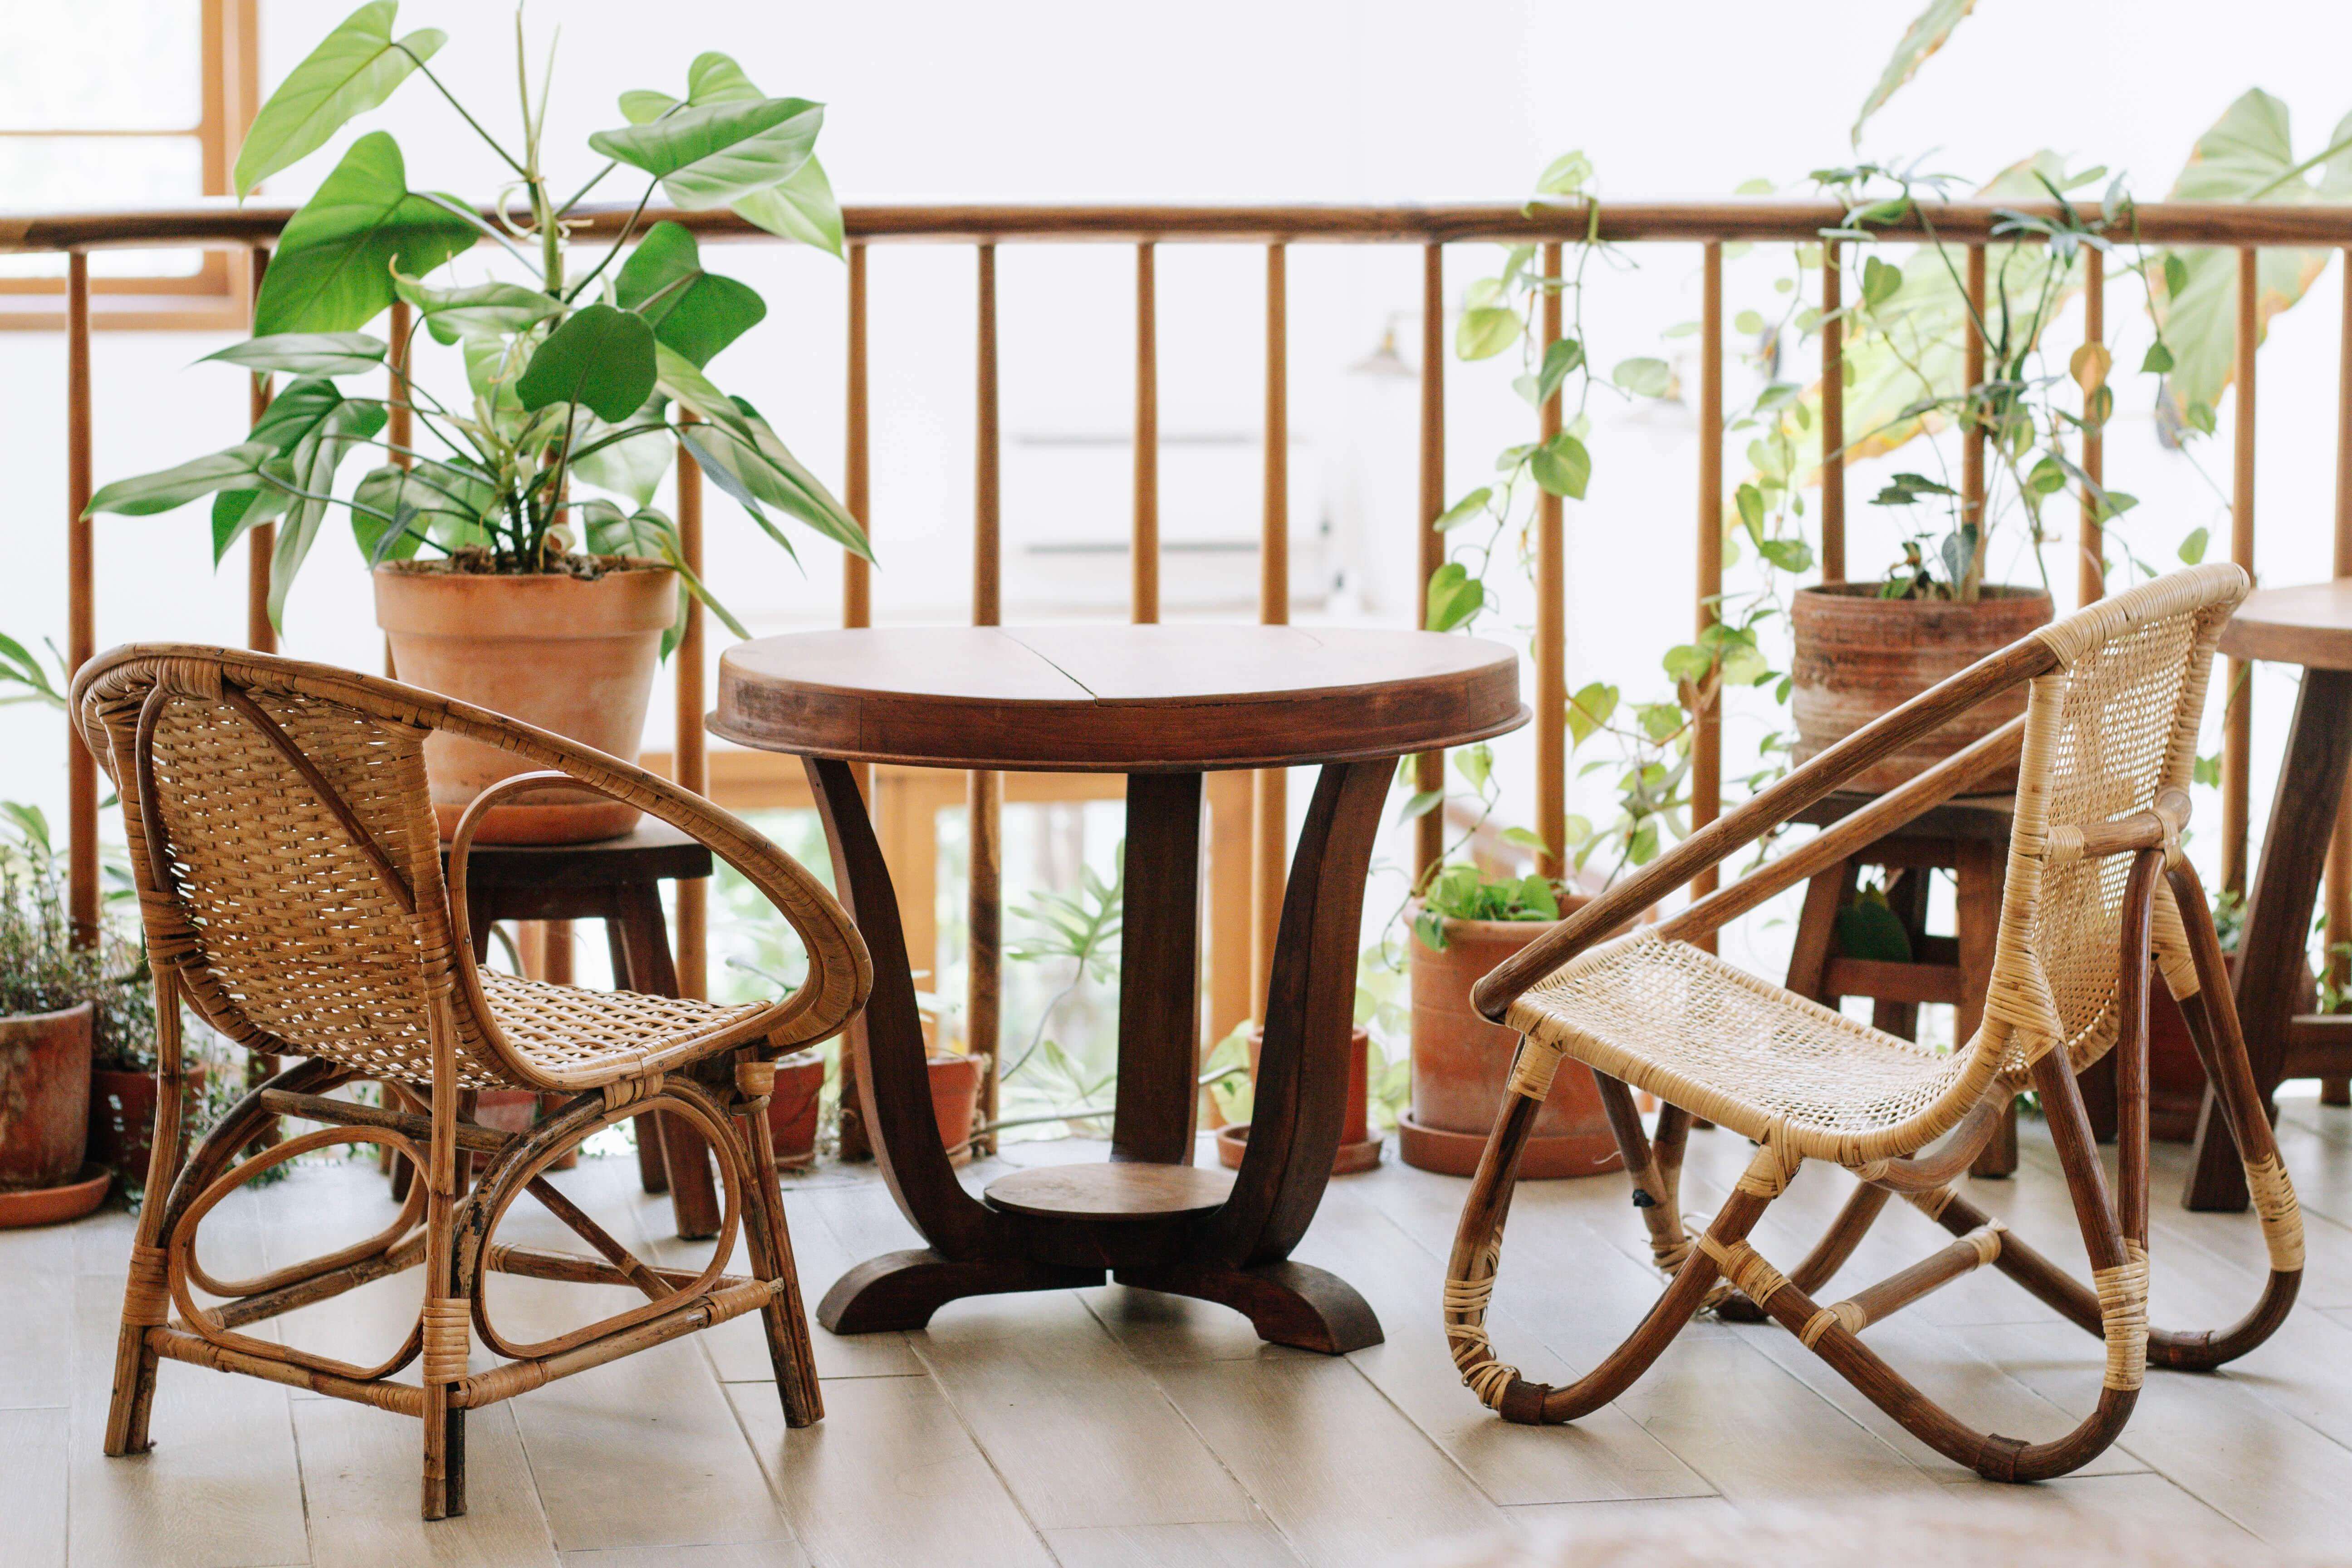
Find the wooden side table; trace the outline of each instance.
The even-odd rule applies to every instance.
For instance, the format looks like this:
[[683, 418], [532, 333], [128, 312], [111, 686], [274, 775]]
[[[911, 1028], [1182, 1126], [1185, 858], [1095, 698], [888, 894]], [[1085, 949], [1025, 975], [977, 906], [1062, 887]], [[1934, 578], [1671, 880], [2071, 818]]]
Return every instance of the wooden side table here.
[[[2269, 1110], [2276, 1086], [2288, 1078], [2343, 1076], [2352, 1071], [2352, 1015], [2296, 1015], [2296, 999], [2308, 981], [2307, 939], [2330, 840], [2343, 806], [2347, 772], [2352, 772], [2352, 579], [2257, 592], [2250, 595], [2221, 635], [2220, 651], [2235, 658], [2301, 665], [2304, 671], [2237, 956], [2235, 998], [2255, 1080]], [[2248, 1204], [2242, 1166], [2215, 1096], [2209, 1087], [2183, 1204], [2190, 1209], [2237, 1211]]]
[[[722, 657], [713, 732], [747, 745], [803, 756], [824, 816], [839, 889], [873, 954], [876, 985], [860, 1029], [851, 1031], [860, 1098], [882, 1175], [928, 1247], [869, 1259], [843, 1277], [818, 1309], [821, 1322], [839, 1334], [921, 1327], [943, 1303], [967, 1295], [1118, 1282], [1215, 1300], [1246, 1313], [1265, 1340], [1338, 1354], [1381, 1340], [1377, 1318], [1345, 1281], [1288, 1258], [1317, 1209], [1340, 1138], [1364, 889], [1370, 851], [1398, 756], [1498, 735], [1525, 722], [1514, 649], [1454, 636], [1247, 626], [1076, 626], [1044, 628], [900, 628], [808, 633], [743, 643]], [[1109, 1163], [1019, 1170], [975, 1196], [960, 1184], [940, 1145], [928, 1092], [914, 985], [889, 879], [850, 764], [858, 761], [987, 771], [1108, 772], [1127, 774], [1126, 889], [1116, 1106]], [[1192, 1163], [1200, 1004], [1198, 899], [1203, 773], [1314, 763], [1322, 767], [1291, 867], [1268, 997], [1251, 1136], [1237, 1173]]]

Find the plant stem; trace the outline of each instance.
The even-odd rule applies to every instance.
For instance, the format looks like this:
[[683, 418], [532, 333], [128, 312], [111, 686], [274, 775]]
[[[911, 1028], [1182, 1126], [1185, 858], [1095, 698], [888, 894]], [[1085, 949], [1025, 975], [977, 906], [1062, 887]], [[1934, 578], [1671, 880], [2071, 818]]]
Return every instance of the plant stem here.
[[523, 173], [522, 168], [494, 137], [474, 118], [430, 69], [424, 60], [407, 49], [404, 44], [395, 43], [395, 47], [409, 58], [422, 74], [438, 89], [452, 107], [499, 156], [520, 174]]

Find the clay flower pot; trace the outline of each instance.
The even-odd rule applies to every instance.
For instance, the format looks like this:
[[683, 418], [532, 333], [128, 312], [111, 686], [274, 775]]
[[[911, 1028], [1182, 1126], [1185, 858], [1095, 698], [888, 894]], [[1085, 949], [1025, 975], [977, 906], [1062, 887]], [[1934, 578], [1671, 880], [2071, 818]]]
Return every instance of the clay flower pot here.
[[927, 1057], [929, 1086], [941, 1141], [953, 1164], [964, 1164], [971, 1159], [971, 1131], [975, 1124], [983, 1063], [981, 1057], [943, 1051]]
[[[1792, 760], [1800, 764], [1904, 701], [2052, 621], [2052, 597], [2041, 589], [1986, 585], [1977, 604], [1879, 598], [1875, 583], [1847, 583], [1802, 588], [1793, 596], [1792, 711], [1799, 737]], [[2004, 697], [1990, 700], [1883, 759], [1843, 786], [1857, 792], [1880, 793], [1895, 788], [2024, 711], [2026, 694], [2021, 687]], [[2014, 789], [2014, 768], [1979, 785], [1983, 794]]]
[[0, 1016], [0, 1192], [49, 1189], [76, 1181], [82, 1172], [88, 1139], [94, 1005], [86, 1001], [56, 1012]]
[[[1398, 1122], [1400, 1155], [1414, 1167], [1454, 1175], [1472, 1175], [1502, 1107], [1518, 1036], [1508, 1028], [1487, 1022], [1470, 1005], [1471, 987], [1494, 967], [1556, 928], [1548, 921], [1484, 921], [1448, 920], [1444, 924], [1449, 945], [1438, 952], [1411, 937], [1411, 1108]], [[1622, 1169], [1622, 1163], [1590, 1068], [1571, 1059], [1563, 1060], [1523, 1152], [1518, 1173], [1524, 1180], [1592, 1175]], [[1565, 915], [1591, 902], [1589, 896], [1574, 895], [1560, 901]]]
[[[405, 682], [519, 719], [633, 763], [638, 752], [662, 636], [677, 616], [677, 574], [656, 562], [634, 563], [591, 580], [561, 574], [477, 574], [434, 570], [437, 562], [381, 564], [373, 574], [377, 619], [388, 637], [397, 676]], [[557, 788], [527, 793], [489, 811], [477, 837], [488, 843], [576, 843], [616, 837], [632, 830], [640, 814], [635, 809], [585, 791]], [[494, 747], [437, 731], [424, 742], [430, 793], [442, 835], [450, 835], [466, 806], [489, 784], [540, 764]]]
[[[157, 1080], [154, 1072], [115, 1068], [97, 1068], [90, 1072], [88, 1159], [105, 1165], [132, 1184], [143, 1184], [146, 1178], [154, 1122]], [[185, 1095], [192, 1106], [202, 1102], [206, 1081], [206, 1065], [199, 1059], [184, 1058]]]
[[[1381, 1140], [1371, 1133], [1369, 1123], [1369, 1033], [1360, 1026], [1351, 1030], [1345, 1118], [1332, 1165], [1333, 1175], [1357, 1173], [1378, 1166], [1381, 1153]], [[1215, 1142], [1221, 1165], [1238, 1170], [1245, 1153], [1249, 1125], [1233, 1123], [1218, 1130]], [[1251, 1082], [1255, 1085], [1263, 1037], [1262, 1030], [1253, 1028], [1247, 1038]]]
[[776, 1166], [780, 1169], [804, 1170], [814, 1163], [821, 1097], [825, 1073], [824, 1059], [814, 1051], [802, 1051], [777, 1059], [776, 1074], [767, 1110]]

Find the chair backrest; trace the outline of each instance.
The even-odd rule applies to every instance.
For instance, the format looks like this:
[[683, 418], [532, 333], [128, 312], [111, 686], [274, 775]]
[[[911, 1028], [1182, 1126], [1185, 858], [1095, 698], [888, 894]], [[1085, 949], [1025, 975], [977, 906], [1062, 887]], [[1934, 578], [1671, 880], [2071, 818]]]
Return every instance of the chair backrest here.
[[452, 919], [424, 765], [425, 738], [436, 729], [462, 734], [564, 772], [686, 828], [744, 872], [785, 912], [810, 949], [809, 978], [797, 993], [765, 1008], [732, 1011], [720, 1027], [728, 1044], [767, 1038], [795, 1045], [831, 1032], [863, 1001], [871, 966], [846, 915], [806, 871], [728, 814], [627, 763], [519, 722], [415, 689], [344, 669], [228, 649], [180, 644], [120, 647], [93, 660], [76, 679], [70, 700], [83, 739], [118, 785], [152, 959], [177, 970], [190, 1001], [212, 1026], [252, 1049], [330, 1058], [370, 1077], [431, 1082], [436, 1009], [443, 1010], [461, 1087], [572, 1087], [521, 1058], [489, 1016]]
[[[2080, 830], [2153, 808], [2164, 791], [2188, 790], [2216, 641], [2249, 586], [2244, 572], [2221, 563], [2174, 573], [2100, 601], [2034, 634], [2057, 658], [2057, 668], [2031, 683], [2013, 828], [1992, 978], [1976, 1047], [2014, 1078], [2052, 1047], [2063, 1047], [2076, 1071], [2104, 1053], [2118, 1037], [2121, 909], [2133, 855], [2082, 856]], [[2183, 931], [2168, 886], [2158, 882], [2155, 947], [2159, 966], [2177, 989], [2193, 989]]]

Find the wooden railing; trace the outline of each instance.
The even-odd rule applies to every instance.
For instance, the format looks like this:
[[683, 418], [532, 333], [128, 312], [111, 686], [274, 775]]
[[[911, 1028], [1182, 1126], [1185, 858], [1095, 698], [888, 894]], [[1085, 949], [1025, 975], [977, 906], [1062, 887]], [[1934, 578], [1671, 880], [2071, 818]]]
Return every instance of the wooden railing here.
[[[1723, 588], [1723, 246], [1735, 242], [1812, 242], [1844, 217], [1823, 201], [1609, 202], [1595, 216], [1581, 200], [1536, 205], [863, 205], [845, 208], [847, 292], [845, 504], [885, 541], [889, 520], [870, 517], [866, 249], [877, 243], [947, 242], [973, 246], [978, 275], [972, 621], [995, 624], [1001, 607], [996, 254], [1005, 244], [1098, 242], [1135, 247], [1137, 288], [1131, 616], [1147, 623], [1160, 616], [1155, 247], [1181, 243], [1251, 244], [1265, 250], [1265, 431], [1258, 611], [1266, 623], [1287, 619], [1286, 249], [1295, 243], [1417, 245], [1423, 252], [1417, 562], [1423, 584], [1444, 559], [1444, 539], [1432, 525], [1446, 507], [1444, 247], [1470, 241], [1540, 244], [1554, 273], [1563, 245], [1585, 239], [1703, 247], [1695, 605], [1702, 631]], [[75, 665], [92, 655], [95, 586], [90, 526], [80, 515], [90, 493], [89, 249], [147, 245], [250, 247], [261, 262], [291, 209], [219, 206], [0, 219], [0, 249], [68, 253], [68, 658]], [[2264, 246], [2347, 249], [2334, 570], [2352, 576], [2352, 206], [2174, 204], [2140, 205], [2136, 232], [2147, 246], [2231, 247], [2240, 255], [2231, 558], [2252, 570], [2255, 540], [2255, 264]], [[1534, 826], [1558, 870], [1565, 815], [1564, 521], [1560, 500], [1546, 495], [1537, 515], [1534, 677], [1538, 715]], [[976, 773], [971, 779], [969, 1037], [985, 1048], [996, 1037], [1001, 779]], [[1284, 775], [1269, 772], [1254, 784], [1251, 997], [1263, 995], [1286, 870]], [[2236, 663], [2227, 671], [2221, 884], [2242, 889], [2248, 858], [2251, 697]], [[694, 607], [677, 673], [676, 776], [691, 788], [706, 788], [701, 611]], [[72, 912], [94, 929], [98, 902], [95, 773], [75, 744], [69, 782]], [[1823, 450], [1843, 443], [1839, 304], [1849, 242], [1826, 247], [1821, 278]], [[1930, 208], [1935, 237], [1968, 247], [1967, 284], [1982, 317], [1986, 253], [2000, 208], [1965, 202]], [[1694, 826], [1720, 809], [1721, 726], [1712, 712], [1697, 725], [1691, 773]], [[1820, 561], [1826, 582], [1845, 577], [1844, 469], [1832, 462], [1822, 473]], [[2339, 825], [2326, 896], [2331, 943], [2352, 936], [2352, 839]], [[681, 977], [698, 990], [705, 963], [705, 917], [699, 887], [681, 890], [677, 938]], [[729, 212], [647, 211], [712, 239], [768, 239]], [[680, 454], [678, 519], [688, 558], [699, 563], [699, 475]], [[268, 542], [257, 530], [249, 542], [252, 639], [265, 647]], [[872, 591], [864, 562], [845, 561], [843, 624], [869, 625]], [[2099, 524], [2087, 511], [2081, 521], [2083, 598], [2101, 593]], [[1964, 506], [1979, 509], [1985, 497], [1982, 437], [1964, 443]], [[2094, 342], [2104, 332], [2099, 255], [2090, 252], [2085, 330]], [[1438, 856], [1444, 825], [1433, 812], [1419, 821], [1415, 854], [1423, 866]], [[627, 215], [618, 208], [584, 214], [576, 236], [614, 236]], [[2086, 438], [2079, 461], [2095, 480], [2103, 479], [2101, 443]], [[1443, 757], [1417, 761], [1420, 788], [1441, 787]], [[1984, 343], [1971, 340], [1966, 360], [1970, 384], [1982, 379]], [[1927, 237], [1917, 220], [1883, 230], [1894, 243]], [[1555, 293], [1541, 323], [1548, 342], [1562, 329]], [[1558, 395], [1539, 413], [1544, 432], [1559, 428]]]

